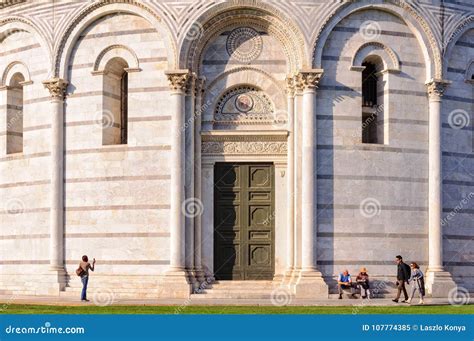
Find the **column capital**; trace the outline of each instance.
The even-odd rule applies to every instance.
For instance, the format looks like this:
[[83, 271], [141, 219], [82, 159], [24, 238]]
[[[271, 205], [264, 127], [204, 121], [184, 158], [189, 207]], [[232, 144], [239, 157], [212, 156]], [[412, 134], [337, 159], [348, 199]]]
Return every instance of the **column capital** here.
[[189, 83], [190, 79], [193, 77], [189, 70], [187, 69], [181, 69], [179, 70], [170, 70], [165, 72], [165, 76], [166, 75], [168, 79], [169, 85], [172, 91], [179, 92], [183, 92], [183, 93], [187, 90]]
[[50, 93], [52, 99], [57, 100], [64, 100], [68, 83], [64, 80], [59, 78], [53, 78], [42, 82], [44, 86], [44, 87], [48, 89]]
[[285, 80], [286, 82], [286, 94], [290, 97], [294, 97], [296, 90], [295, 77], [290, 75], [288, 76], [287, 76]]
[[447, 87], [451, 82], [449, 81], [444, 80], [440, 79], [433, 79], [431, 80], [425, 84], [427, 87], [427, 91], [430, 99], [433, 99], [440, 100], [444, 93]]
[[196, 95], [204, 93], [205, 88], [206, 78], [203, 76], [199, 77], [196, 77], [194, 90]]
[[322, 78], [323, 73], [323, 69], [306, 69], [302, 70], [294, 76], [294, 85], [298, 90], [303, 91], [309, 89], [315, 89], [318, 87], [320, 79]]

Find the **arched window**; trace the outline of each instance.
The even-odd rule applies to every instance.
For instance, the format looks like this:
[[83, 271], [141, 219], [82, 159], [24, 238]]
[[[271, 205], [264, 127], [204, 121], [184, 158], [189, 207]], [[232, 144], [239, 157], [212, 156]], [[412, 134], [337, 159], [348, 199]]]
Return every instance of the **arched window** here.
[[7, 137], [6, 144], [7, 154], [19, 153], [23, 152], [23, 83], [25, 80], [24, 76], [20, 73], [15, 73], [11, 79], [7, 89], [7, 126], [6, 133]]
[[362, 143], [380, 144], [384, 144], [383, 107], [383, 101], [384, 85], [382, 80], [378, 73], [378, 69], [376, 63], [370, 61], [366, 61], [361, 65], [365, 67], [362, 73]]
[[103, 145], [108, 145], [127, 144], [128, 120], [128, 75], [127, 71], [128, 65], [122, 58], [112, 58], [106, 65], [104, 70], [103, 83], [103, 133], [102, 135]]

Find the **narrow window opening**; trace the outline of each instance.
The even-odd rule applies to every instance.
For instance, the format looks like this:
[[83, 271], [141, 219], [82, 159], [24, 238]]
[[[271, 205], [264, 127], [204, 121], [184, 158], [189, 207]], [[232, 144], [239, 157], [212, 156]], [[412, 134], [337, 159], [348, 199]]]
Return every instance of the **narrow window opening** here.
[[7, 110], [6, 149], [6, 153], [9, 154], [19, 153], [23, 152], [23, 118], [24, 94], [22, 82], [26, 81], [21, 73], [16, 73], [11, 80], [7, 92]]
[[105, 66], [103, 82], [103, 115], [102, 119], [103, 123], [102, 139], [103, 145], [119, 145], [128, 143], [128, 75], [127, 71], [128, 65], [125, 60], [117, 57], [110, 60]]
[[128, 144], [128, 74], [126, 71], [122, 74], [121, 81], [121, 105], [120, 109], [121, 113], [121, 133], [120, 131], [121, 139], [121, 144]]
[[380, 87], [376, 65], [370, 62], [365, 62], [361, 65], [365, 67], [362, 73], [362, 143], [369, 143], [373, 144], [380, 143], [378, 134], [379, 112], [378, 88]]

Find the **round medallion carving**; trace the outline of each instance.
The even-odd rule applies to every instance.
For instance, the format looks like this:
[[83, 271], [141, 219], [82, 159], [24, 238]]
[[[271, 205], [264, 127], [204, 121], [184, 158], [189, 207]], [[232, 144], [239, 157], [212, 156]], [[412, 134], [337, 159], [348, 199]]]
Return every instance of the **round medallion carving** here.
[[253, 108], [254, 104], [252, 97], [246, 94], [241, 94], [236, 97], [235, 102], [235, 106], [238, 111], [242, 113], [248, 113]]
[[262, 51], [263, 41], [259, 33], [255, 29], [248, 27], [241, 27], [233, 30], [228, 36], [226, 45], [228, 54], [239, 61], [244, 62], [250, 62], [258, 58]]

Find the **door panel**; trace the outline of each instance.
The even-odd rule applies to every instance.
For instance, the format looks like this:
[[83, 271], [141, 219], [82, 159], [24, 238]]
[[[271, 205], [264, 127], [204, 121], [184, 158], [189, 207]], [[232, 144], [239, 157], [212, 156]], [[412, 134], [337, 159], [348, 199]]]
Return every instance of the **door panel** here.
[[215, 218], [214, 247], [214, 268], [216, 279], [272, 279], [274, 272], [274, 172], [273, 165], [267, 164], [226, 164], [216, 164], [215, 173], [215, 199], [214, 214]]

